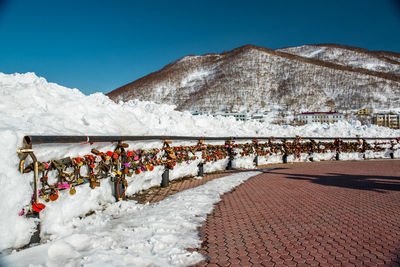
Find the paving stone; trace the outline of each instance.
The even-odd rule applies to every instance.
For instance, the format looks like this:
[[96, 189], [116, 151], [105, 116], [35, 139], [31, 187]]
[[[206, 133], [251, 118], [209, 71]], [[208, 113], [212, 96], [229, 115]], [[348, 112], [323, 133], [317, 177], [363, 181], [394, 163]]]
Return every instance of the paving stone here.
[[[255, 266], [291, 265], [304, 266], [316, 265], [325, 266], [397, 266], [400, 259], [400, 160], [369, 160], [367, 161], [346, 161], [285, 164], [276, 165], [277, 169], [271, 170], [251, 178], [231, 192], [221, 196], [221, 200], [200, 229], [203, 241], [207, 240], [208, 245], [195, 250], [218, 261], [218, 255], [228, 256], [230, 264], [249, 264]], [[229, 257], [230, 248], [237, 248], [237, 257]], [[220, 264], [227, 264], [222, 259]], [[221, 251], [220, 247], [227, 247]]]

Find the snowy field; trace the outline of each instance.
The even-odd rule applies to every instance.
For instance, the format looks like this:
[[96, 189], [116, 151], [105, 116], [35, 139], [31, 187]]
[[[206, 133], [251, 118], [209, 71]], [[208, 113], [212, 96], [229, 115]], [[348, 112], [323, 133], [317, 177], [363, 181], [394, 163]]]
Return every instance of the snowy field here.
[[[339, 122], [335, 124], [312, 124], [299, 127], [280, 126], [255, 122], [239, 122], [232, 118], [193, 116], [189, 113], [175, 111], [173, 106], [136, 101], [116, 104], [100, 93], [87, 96], [76, 89], [70, 89], [48, 82], [32, 73], [7, 75], [0, 73], [0, 145], [2, 149], [0, 155], [0, 209], [2, 213], [0, 220], [0, 250], [4, 256], [2, 261], [12, 266], [26, 266], [30, 263], [34, 266], [81, 266], [136, 266], [182, 266], [200, 261], [202, 256], [184, 249], [201, 245], [196, 229], [204, 220], [221, 194], [230, 190], [258, 172], [248, 172], [218, 179], [197, 188], [182, 192], [154, 205], [140, 205], [133, 201], [115, 203], [111, 193], [111, 183], [105, 179], [100, 186], [93, 190], [84, 185], [79, 187], [75, 195], [61, 194], [57, 201], [46, 203], [47, 207], [41, 213], [41, 229], [43, 244], [20, 252], [12, 250], [27, 244], [35, 227], [35, 220], [18, 215], [21, 210], [29, 204], [33, 193], [31, 182], [32, 174], [20, 174], [17, 169], [19, 161], [16, 151], [21, 146], [23, 135], [158, 135], [201, 136], [261, 136], [356, 137], [400, 137], [400, 131], [371, 125], [363, 126], [358, 122]], [[40, 161], [69, 156], [81, 156], [88, 153], [93, 146], [103, 151], [113, 148], [111, 144], [90, 144], [33, 146]], [[157, 168], [152, 172], [143, 173], [130, 179], [127, 193], [132, 194], [160, 183], [162, 170]], [[171, 179], [197, 172], [197, 162], [177, 166], [171, 173]], [[226, 166], [226, 160], [205, 165], [206, 172], [222, 169]], [[161, 142], [130, 143], [131, 147], [140, 148], [161, 147]], [[252, 167], [252, 158], [238, 160], [234, 163], [236, 167]], [[260, 164], [281, 160], [272, 157], [267, 159], [260, 159]], [[174, 142], [174, 145], [194, 145], [189, 142]], [[333, 155], [321, 155], [316, 160], [328, 159]], [[347, 155], [348, 159], [359, 159], [359, 155]], [[84, 217], [89, 211], [96, 211], [93, 215]], [[383, 153], [378, 157], [388, 157]]]

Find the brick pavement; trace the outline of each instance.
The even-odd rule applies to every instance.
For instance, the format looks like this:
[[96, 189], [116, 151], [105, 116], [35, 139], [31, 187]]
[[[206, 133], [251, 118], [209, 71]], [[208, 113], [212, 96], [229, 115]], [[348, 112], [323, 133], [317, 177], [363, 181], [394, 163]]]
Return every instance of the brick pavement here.
[[162, 200], [169, 196], [181, 191], [199, 186], [211, 180], [232, 174], [237, 171], [224, 171], [212, 173], [204, 175], [201, 179], [197, 179], [193, 177], [185, 177], [180, 179], [176, 179], [171, 181], [168, 187], [161, 187], [157, 186], [136, 194], [128, 197], [128, 199], [137, 201], [142, 204], [147, 203], [154, 203]]
[[206, 260], [196, 266], [352, 266], [400, 266], [400, 160], [383, 160], [382, 161], [334, 162], [319, 162], [303, 164], [287, 164], [263, 174], [256, 176], [239, 186], [232, 192], [225, 194], [199, 230], [203, 241], [203, 248], [196, 250], [205, 255]]

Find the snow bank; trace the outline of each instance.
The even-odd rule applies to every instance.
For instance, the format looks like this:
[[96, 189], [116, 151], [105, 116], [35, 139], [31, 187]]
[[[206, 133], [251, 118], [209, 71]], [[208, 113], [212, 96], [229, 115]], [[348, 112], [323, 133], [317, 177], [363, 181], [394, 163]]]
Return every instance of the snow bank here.
[[[368, 137], [388, 136], [399, 137], [400, 132], [381, 127], [361, 125], [357, 122], [341, 122], [331, 125], [312, 124], [298, 127], [270, 125], [257, 122], [241, 122], [231, 118], [200, 116], [193, 116], [187, 112], [179, 112], [169, 105], [159, 105], [149, 102], [133, 101], [117, 104], [101, 93], [86, 96], [76, 89], [71, 89], [49, 82], [33, 73], [7, 75], [0, 73], [0, 145], [2, 149], [0, 155], [0, 209], [2, 213], [0, 220], [0, 229], [8, 229], [0, 232], [0, 250], [23, 246], [28, 242], [35, 225], [34, 221], [18, 214], [24, 206], [29, 204], [32, 194], [32, 174], [21, 174], [17, 172], [18, 160], [16, 149], [22, 145], [22, 136], [27, 135], [174, 135], [207, 136], [347, 136], [353, 137], [357, 135]], [[60, 194], [60, 199], [55, 202], [45, 203], [48, 207], [41, 213], [42, 233], [46, 239], [63, 234], [77, 216], [81, 216], [90, 210], [99, 210], [113, 202], [110, 192], [111, 188], [109, 182], [102, 180], [102, 186], [92, 190], [85, 185], [79, 187], [76, 195]], [[72, 145], [42, 145], [34, 147], [35, 153], [41, 161], [69, 156], [81, 156], [89, 152], [92, 147], [105, 152], [113, 148], [112, 144], [76, 144]], [[129, 179], [128, 193], [132, 194], [140, 190], [160, 183], [162, 170], [157, 170]], [[196, 173], [196, 164], [184, 165], [176, 167], [171, 174], [171, 178]], [[225, 161], [208, 163], [203, 167], [206, 172], [222, 168], [227, 165]], [[161, 142], [145, 142], [141, 143], [131, 143], [132, 148], [161, 147]], [[250, 166], [252, 158], [237, 161], [236, 166]]]
[[59, 234], [52, 242], [11, 254], [4, 258], [5, 263], [11, 266], [26, 266], [30, 264], [45, 264], [49, 266], [186, 266], [194, 264], [203, 259], [202, 255], [196, 252], [189, 252], [185, 248], [198, 248], [202, 245], [197, 231], [213, 208], [213, 204], [220, 200], [220, 195], [231, 190], [238, 185], [249, 178], [262, 172], [244, 172], [213, 180], [201, 186], [175, 194], [160, 202], [150, 205], [141, 205], [131, 201], [124, 201], [106, 205], [105, 210], [82, 219], [74, 219], [69, 226], [65, 226], [64, 234]]

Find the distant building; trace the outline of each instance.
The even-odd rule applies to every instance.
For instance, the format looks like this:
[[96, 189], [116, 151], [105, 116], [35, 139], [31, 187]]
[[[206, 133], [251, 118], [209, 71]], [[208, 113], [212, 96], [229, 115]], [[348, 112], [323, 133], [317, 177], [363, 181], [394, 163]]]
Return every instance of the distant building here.
[[333, 123], [338, 121], [343, 120], [343, 114], [336, 112], [305, 112], [296, 115], [296, 121], [300, 123], [311, 123], [315, 122], [320, 123]]
[[368, 108], [363, 108], [365, 109], [362, 109], [358, 111], [357, 110], [357, 115], [369, 115], [369, 111]]
[[373, 124], [375, 124], [379, 126], [384, 126], [386, 127], [398, 129], [399, 127], [399, 116], [398, 114], [390, 113], [378, 113], [373, 115]]
[[215, 116], [214, 117], [218, 116], [229, 117], [233, 117], [237, 120], [246, 121], [248, 120], [248, 118], [247, 114], [241, 113], [216, 113], [211, 115]]
[[193, 110], [192, 115], [196, 115], [194, 116], [199, 115], [204, 115], [205, 113], [201, 111], [195, 110], [197, 111], [194, 111]]
[[251, 119], [254, 120], [261, 122], [264, 122], [264, 114], [252, 114]]

